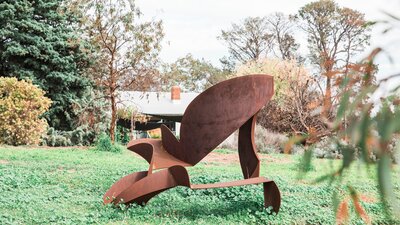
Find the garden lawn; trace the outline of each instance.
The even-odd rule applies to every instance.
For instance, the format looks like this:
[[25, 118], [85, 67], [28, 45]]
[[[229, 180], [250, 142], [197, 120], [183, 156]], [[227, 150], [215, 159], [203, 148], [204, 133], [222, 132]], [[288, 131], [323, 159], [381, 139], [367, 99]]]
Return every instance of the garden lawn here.
[[[193, 191], [184, 187], [171, 189], [155, 197], [144, 207], [134, 205], [128, 208], [121, 205], [117, 207], [103, 205], [102, 196], [113, 183], [123, 176], [133, 172], [146, 170], [148, 166], [145, 160], [128, 151], [120, 153], [96, 152], [91, 150], [67, 148], [46, 148], [0, 147], [0, 224], [41, 224], [46, 223], [69, 224], [88, 224], [92, 223], [107, 224], [245, 224], [253, 223], [278, 224], [333, 224], [336, 220], [332, 204], [332, 195], [333, 187], [327, 182], [310, 184], [317, 178], [333, 170], [340, 165], [340, 161], [313, 159], [313, 165], [310, 172], [302, 180], [297, 179], [299, 156], [279, 155], [262, 155], [261, 174], [276, 181], [281, 191], [282, 197], [281, 209], [279, 215], [269, 215], [263, 207], [262, 185], [254, 185], [228, 188]], [[207, 183], [242, 179], [240, 167], [235, 152], [227, 150], [217, 150], [214, 154], [194, 167], [188, 168], [192, 183]], [[367, 174], [364, 164], [356, 164], [351, 169], [353, 175], [345, 177], [358, 192], [363, 205], [374, 224], [400, 224], [399, 220], [390, 219], [384, 212], [376, 187], [374, 166]], [[362, 222], [351, 207], [350, 212], [352, 224], [362, 224]], [[400, 179], [394, 179], [396, 196], [400, 197]], [[395, 170], [398, 175], [399, 169], [396, 165]], [[343, 186], [343, 194], [347, 189]]]

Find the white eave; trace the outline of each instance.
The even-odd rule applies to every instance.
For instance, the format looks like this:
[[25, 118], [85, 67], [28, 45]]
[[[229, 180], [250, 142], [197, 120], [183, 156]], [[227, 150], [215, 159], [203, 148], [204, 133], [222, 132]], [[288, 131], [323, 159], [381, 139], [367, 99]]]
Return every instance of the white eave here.
[[118, 97], [117, 108], [137, 108], [141, 113], [151, 115], [174, 116], [182, 116], [190, 102], [200, 93], [193, 93], [195, 92], [187, 93], [180, 93], [180, 100], [171, 100], [171, 92], [151, 92], [129, 91], [120, 91]]

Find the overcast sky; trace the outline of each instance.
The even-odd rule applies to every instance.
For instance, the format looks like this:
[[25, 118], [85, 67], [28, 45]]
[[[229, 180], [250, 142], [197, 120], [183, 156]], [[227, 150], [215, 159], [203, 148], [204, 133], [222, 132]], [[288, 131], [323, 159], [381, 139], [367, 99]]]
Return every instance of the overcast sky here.
[[[250, 16], [264, 16], [276, 12], [282, 12], [286, 14], [293, 14], [297, 12], [299, 8], [312, 1], [304, 0], [277, 0], [273, 1], [261, 0], [146, 0], [137, 0], [136, 3], [142, 11], [145, 19], [163, 20], [164, 26], [164, 30], [166, 34], [161, 55], [162, 59], [167, 62], [174, 62], [178, 57], [182, 57], [189, 53], [193, 54], [197, 58], [203, 58], [211, 62], [216, 65], [219, 65], [219, 59], [227, 54], [227, 49], [222, 42], [216, 38], [220, 33], [222, 29], [226, 29], [230, 27], [232, 23], [237, 23]], [[373, 36], [371, 40], [371, 47], [365, 50], [364, 56], [373, 48], [379, 46], [387, 50], [388, 54], [394, 58], [394, 63], [390, 63], [385, 55], [379, 56], [378, 60], [380, 67], [379, 77], [383, 77], [391, 74], [400, 72], [400, 26], [397, 31], [384, 36], [381, 35], [382, 27], [377, 27], [373, 29]], [[400, 0], [336, 0], [339, 5], [355, 9], [365, 14], [368, 20], [377, 20], [388, 19], [381, 11], [386, 11], [400, 16]], [[305, 43], [300, 50], [305, 54], [306, 48]], [[304, 40], [299, 42], [304, 44]]]

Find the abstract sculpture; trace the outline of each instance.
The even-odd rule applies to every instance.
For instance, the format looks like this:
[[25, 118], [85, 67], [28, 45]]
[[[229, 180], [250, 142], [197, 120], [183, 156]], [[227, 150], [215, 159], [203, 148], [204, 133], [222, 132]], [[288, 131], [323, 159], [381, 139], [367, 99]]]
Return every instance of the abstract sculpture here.
[[[122, 202], [126, 204], [134, 203], [145, 204], [154, 196], [168, 189], [178, 186], [185, 186], [192, 189], [218, 188], [262, 183], [264, 188], [264, 207], [272, 206], [272, 210], [278, 214], [281, 200], [279, 190], [275, 182], [259, 175], [260, 161], [257, 155], [254, 139], [254, 131], [257, 113], [271, 98], [274, 92], [273, 85], [273, 77], [266, 75], [248, 75], [224, 81], [213, 86], [196, 97], [188, 106], [181, 120], [180, 139], [179, 141], [166, 126], [161, 125], [162, 139], [140, 139], [131, 141], [128, 145], [128, 149], [142, 156], [150, 165], [148, 171], [132, 173], [120, 179], [106, 192], [103, 198], [105, 204], [110, 203], [118, 204]], [[239, 129], [239, 142], [238, 149], [241, 167], [245, 179], [236, 181], [211, 184], [191, 184], [186, 167], [194, 166], [237, 129]]]

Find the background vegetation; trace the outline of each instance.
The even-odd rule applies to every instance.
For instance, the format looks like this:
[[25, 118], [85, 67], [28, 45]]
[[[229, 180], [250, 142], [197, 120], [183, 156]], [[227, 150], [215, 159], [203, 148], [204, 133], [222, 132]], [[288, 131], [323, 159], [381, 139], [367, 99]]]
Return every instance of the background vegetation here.
[[[170, 64], [161, 62], [159, 55], [164, 34], [164, 29], [161, 20], [144, 21], [139, 7], [133, 1], [125, 0], [110, 1], [94, 0], [49, 0], [37, 2], [19, 1], [5, 1], [0, 4], [1, 13], [0, 74], [30, 80], [44, 90], [53, 103], [44, 116], [55, 132], [47, 132], [69, 139], [74, 130], [87, 130], [88, 136], [97, 136], [106, 131], [114, 143], [116, 135], [116, 123], [119, 118], [117, 104], [119, 92], [124, 90], [147, 91], [167, 90], [172, 85], [182, 86], [183, 90], [200, 92], [212, 85], [233, 76], [254, 72], [271, 73], [281, 84], [275, 98], [260, 115], [259, 121], [263, 126], [276, 132], [282, 132], [289, 135], [317, 133], [321, 134], [313, 139], [306, 139], [310, 143], [317, 142], [321, 137], [332, 134], [327, 127], [327, 122], [334, 120], [340, 96], [345, 91], [335, 84], [345, 77], [350, 76], [350, 66], [355, 64], [357, 55], [369, 42], [371, 22], [365, 20], [364, 15], [356, 10], [342, 7], [331, 0], [319, 0], [305, 5], [295, 14], [289, 16], [279, 12], [261, 17], [244, 18], [241, 22], [232, 24], [231, 28], [223, 30], [217, 38], [226, 45], [229, 54], [221, 59], [221, 65], [217, 66], [212, 64], [205, 59], [196, 59], [190, 53]], [[302, 32], [307, 38], [307, 54], [298, 52], [300, 45], [294, 36], [295, 32]], [[95, 138], [77, 144], [94, 144]], [[64, 141], [56, 145], [68, 144], [74, 141]], [[111, 112], [110, 116], [105, 116], [105, 111]], [[53, 142], [43, 141], [43, 145]], [[311, 73], [304, 68], [311, 68]], [[285, 100], [278, 95], [285, 95]], [[273, 124], [267, 121], [278, 121]], [[291, 81], [281, 82], [287, 79]]]
[[73, 107], [85, 98], [88, 88], [92, 85], [90, 80], [83, 75], [92, 60], [90, 54], [92, 50], [90, 45], [81, 35], [77, 26], [78, 16], [66, 10], [65, 1], [61, 0], [31, 1], [25, 0], [5, 0], [0, 2], [0, 76], [15, 77], [19, 79], [28, 79], [45, 91], [47, 96], [53, 101], [49, 111], [44, 114], [50, 126], [58, 130], [74, 130], [74, 123], [78, 116]]

